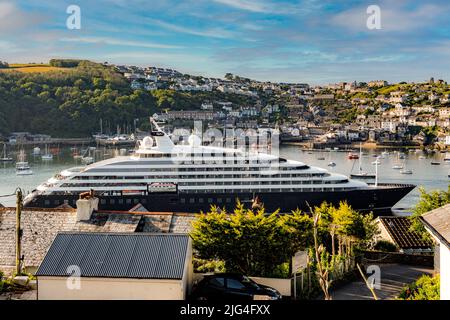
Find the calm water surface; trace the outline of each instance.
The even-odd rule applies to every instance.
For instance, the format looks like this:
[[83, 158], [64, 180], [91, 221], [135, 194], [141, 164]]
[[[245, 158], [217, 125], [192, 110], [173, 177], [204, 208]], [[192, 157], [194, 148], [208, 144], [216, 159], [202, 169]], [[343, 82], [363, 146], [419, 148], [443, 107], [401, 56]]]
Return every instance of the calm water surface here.
[[[424, 159], [418, 158], [425, 155], [421, 152], [405, 152], [406, 159], [400, 161], [394, 150], [389, 150], [390, 154], [380, 159], [381, 163], [378, 168], [379, 182], [394, 183], [411, 183], [423, 187], [428, 190], [438, 189], [446, 190], [449, 183], [450, 164], [443, 161], [445, 155], [440, 153], [429, 155]], [[0, 195], [12, 194], [17, 186], [28, 192], [32, 190], [38, 185], [63, 169], [81, 165], [80, 160], [73, 159], [72, 152], [68, 147], [61, 149], [60, 153], [51, 161], [42, 161], [39, 156], [32, 156], [32, 149], [25, 150], [27, 155], [27, 160], [32, 168], [34, 174], [30, 176], [19, 176], [15, 174], [14, 164], [0, 164]], [[349, 175], [353, 169], [355, 173], [358, 169], [358, 160], [349, 160], [346, 152], [326, 151], [307, 152], [296, 146], [281, 146], [280, 151], [280, 157], [301, 161], [307, 164], [325, 168], [333, 172]], [[394, 212], [401, 215], [408, 214], [410, 208], [416, 204], [420, 195], [417, 188], [394, 206]], [[375, 172], [375, 166], [371, 164], [375, 159], [374, 155], [380, 155], [383, 150], [376, 150], [363, 150], [367, 155], [362, 156], [362, 166], [364, 171]], [[91, 156], [95, 156], [96, 161], [119, 155], [119, 149], [113, 149], [99, 148], [91, 152]], [[399, 170], [393, 170], [392, 166], [399, 163], [403, 163], [405, 167], [413, 171], [412, 175], [401, 174]], [[0, 198], [0, 203], [6, 206], [15, 206], [15, 196]], [[334, 168], [326, 166], [331, 160], [337, 164]], [[439, 161], [441, 165], [431, 165], [431, 161]], [[322, 156], [326, 160], [319, 160]]]

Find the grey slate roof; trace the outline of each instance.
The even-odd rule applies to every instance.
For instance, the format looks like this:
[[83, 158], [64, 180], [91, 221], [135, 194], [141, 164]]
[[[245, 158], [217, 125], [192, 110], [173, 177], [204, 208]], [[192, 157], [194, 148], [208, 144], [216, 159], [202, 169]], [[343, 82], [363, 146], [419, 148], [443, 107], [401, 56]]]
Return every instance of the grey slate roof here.
[[441, 240], [446, 246], [450, 248], [450, 204], [441, 207], [433, 210], [427, 213], [420, 217], [420, 218], [433, 234]]
[[[22, 253], [24, 257], [24, 266], [29, 267], [35, 267], [39, 266], [47, 251], [58, 232], [70, 231], [91, 232], [145, 232], [168, 233], [188, 233], [191, 229], [191, 221], [195, 218], [194, 214], [173, 213], [173, 212], [164, 213], [134, 212], [136, 213], [102, 211], [94, 212], [90, 220], [76, 222], [76, 209], [64, 208], [49, 209], [39, 208], [24, 208], [22, 212]], [[15, 208], [0, 208], [0, 270], [6, 271], [15, 265]]]
[[75, 265], [80, 267], [81, 277], [135, 278], [144, 279], [182, 279], [189, 243], [189, 235], [173, 234], [127, 233], [74, 233], [59, 233], [56, 237], [36, 274], [38, 276], [68, 276], [67, 267]]
[[424, 240], [421, 235], [414, 231], [410, 229], [412, 224], [410, 219], [408, 217], [394, 216], [381, 216], [378, 218], [395, 243], [398, 247], [398, 248], [406, 250], [411, 249], [431, 249], [433, 245], [432, 241]]

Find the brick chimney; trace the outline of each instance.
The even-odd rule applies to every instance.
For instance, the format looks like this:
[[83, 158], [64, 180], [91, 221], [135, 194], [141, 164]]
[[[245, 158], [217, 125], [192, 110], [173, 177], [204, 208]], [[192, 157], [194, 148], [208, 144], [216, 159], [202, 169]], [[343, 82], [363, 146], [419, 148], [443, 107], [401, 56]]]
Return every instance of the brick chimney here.
[[92, 190], [88, 193], [80, 194], [80, 199], [78, 199], [76, 203], [77, 209], [77, 221], [85, 221], [90, 220], [92, 214], [94, 210], [98, 210], [98, 207], [99, 199], [95, 197], [94, 196], [93, 190]]

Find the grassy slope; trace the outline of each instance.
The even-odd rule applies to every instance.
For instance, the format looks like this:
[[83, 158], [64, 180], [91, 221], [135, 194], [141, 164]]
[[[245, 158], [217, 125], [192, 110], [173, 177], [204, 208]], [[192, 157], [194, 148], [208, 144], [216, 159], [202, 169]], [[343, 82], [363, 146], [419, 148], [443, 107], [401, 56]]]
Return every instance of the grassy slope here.
[[12, 64], [11, 63], [10, 68], [4, 69], [0, 69], [0, 71], [10, 72], [13, 71], [28, 73], [48, 72], [51, 71], [67, 70], [69, 68], [66, 68], [54, 67], [47, 64]]

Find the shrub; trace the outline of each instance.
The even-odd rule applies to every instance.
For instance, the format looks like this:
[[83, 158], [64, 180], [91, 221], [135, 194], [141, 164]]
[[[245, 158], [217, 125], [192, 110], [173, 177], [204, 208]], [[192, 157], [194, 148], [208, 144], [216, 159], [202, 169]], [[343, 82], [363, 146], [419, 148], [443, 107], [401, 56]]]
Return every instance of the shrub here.
[[398, 249], [395, 244], [389, 241], [383, 240], [378, 240], [374, 247], [374, 250], [385, 252], [396, 252]]
[[440, 300], [440, 279], [439, 275], [433, 277], [426, 275], [422, 275], [418, 280], [411, 284], [405, 287], [398, 297], [398, 299], [403, 300]]

